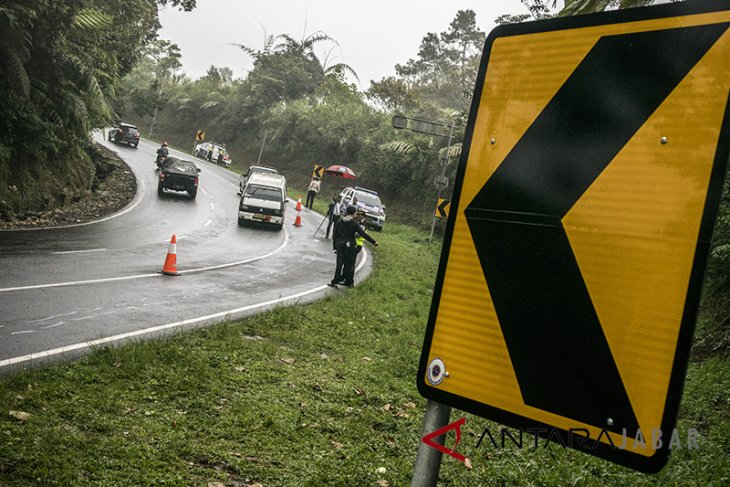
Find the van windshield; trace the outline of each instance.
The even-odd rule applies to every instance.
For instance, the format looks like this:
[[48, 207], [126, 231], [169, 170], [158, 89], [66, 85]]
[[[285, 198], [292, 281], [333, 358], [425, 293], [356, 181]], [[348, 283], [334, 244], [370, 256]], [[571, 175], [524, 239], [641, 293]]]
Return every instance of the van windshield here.
[[358, 198], [358, 201], [366, 204], [370, 206], [380, 207], [382, 204], [378, 196], [370, 193], [361, 192], [357, 192], [354, 196]]
[[276, 188], [267, 187], [254, 185], [249, 185], [246, 189], [244, 197], [254, 198], [262, 200], [280, 202], [282, 201], [282, 194], [280, 190]]

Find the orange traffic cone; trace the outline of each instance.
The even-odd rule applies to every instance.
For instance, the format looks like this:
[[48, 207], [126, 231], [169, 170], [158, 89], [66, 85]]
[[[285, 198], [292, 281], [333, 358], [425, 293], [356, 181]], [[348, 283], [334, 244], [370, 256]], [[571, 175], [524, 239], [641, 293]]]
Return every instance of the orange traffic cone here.
[[177, 236], [173, 235], [170, 242], [168, 251], [165, 262], [162, 269], [161, 273], [167, 275], [171, 275], [176, 276], [180, 275], [176, 269], [176, 237]]
[[301, 201], [301, 195], [300, 193], [296, 206], [296, 211], [300, 212], [302, 208]]
[[297, 214], [294, 224], [294, 226], [299, 227], [303, 226], [302, 225], [301, 220], [301, 215], [299, 214]]

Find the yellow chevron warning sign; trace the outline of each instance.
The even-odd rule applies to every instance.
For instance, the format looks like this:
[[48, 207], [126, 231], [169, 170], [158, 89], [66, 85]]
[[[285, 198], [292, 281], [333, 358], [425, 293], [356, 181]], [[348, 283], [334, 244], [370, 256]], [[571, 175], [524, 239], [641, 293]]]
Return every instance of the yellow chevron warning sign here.
[[540, 428], [543, 437], [642, 471], [657, 471], [666, 463], [677, 414], [712, 231], [718, 209], [730, 145], [730, 2], [724, 0], [675, 4], [497, 27], [487, 39], [451, 204], [451, 211], [419, 368], [418, 389], [425, 397], [519, 428]]
[[448, 217], [450, 206], [451, 201], [447, 199], [439, 198], [438, 201], [434, 216], [438, 218], [442, 218], [443, 219]]

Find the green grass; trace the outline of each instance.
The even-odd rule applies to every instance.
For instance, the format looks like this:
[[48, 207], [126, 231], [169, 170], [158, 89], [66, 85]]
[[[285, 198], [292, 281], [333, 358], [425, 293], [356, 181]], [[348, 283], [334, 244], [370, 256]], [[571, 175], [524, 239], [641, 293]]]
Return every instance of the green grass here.
[[[0, 378], [0, 486], [57, 485], [135, 486], [158, 485], [203, 486], [216, 481], [231, 486], [259, 482], [264, 486], [378, 485], [378, 480], [387, 480], [391, 486], [409, 485], [416, 453], [425, 401], [416, 392], [415, 379], [438, 257], [438, 247], [426, 245], [427, 235], [394, 223], [378, 236], [380, 246], [375, 250], [376, 268], [371, 276], [356, 287], [310, 305], [281, 308], [241, 321], [181, 334], [172, 338], [101, 349], [79, 360]], [[447, 456], [442, 462], [441, 485], [581, 485], [727, 485], [729, 480], [730, 398], [730, 367], [725, 359], [716, 358], [690, 365], [679, 430], [695, 427], [701, 432], [700, 450], [678, 450], [662, 473], [649, 477], [555, 445], [549, 449], [497, 450], [475, 446], [486, 421], [454, 410], [451, 418], [468, 417], [459, 451], [472, 458], [473, 470]], [[11, 410], [30, 414], [25, 422], [8, 415]]]

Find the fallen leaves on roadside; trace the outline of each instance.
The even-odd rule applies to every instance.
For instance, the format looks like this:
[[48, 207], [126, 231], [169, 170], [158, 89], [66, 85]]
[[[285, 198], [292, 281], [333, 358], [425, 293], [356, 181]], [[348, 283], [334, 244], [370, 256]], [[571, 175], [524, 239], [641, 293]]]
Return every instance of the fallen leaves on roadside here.
[[388, 411], [390, 411], [391, 407], [391, 405], [392, 404], [388, 403], [383, 406], [383, 410]]
[[467, 469], [471, 470], [473, 467], [469, 458], [465, 458], [465, 460], [464, 462]]
[[324, 352], [320, 354], [320, 358], [323, 360], [327, 360], [328, 359], [328, 355]]
[[416, 407], [416, 404], [412, 402], [407, 402], [403, 404], [403, 407], [407, 408], [411, 408], [411, 409]]
[[237, 366], [233, 368], [235, 369], [234, 370], [238, 372], [246, 372], [246, 368], [242, 366]]
[[379, 487], [389, 487], [390, 485], [388, 481], [384, 479], [380, 479], [377, 483]]
[[216, 481], [212, 482], [208, 482], [207, 485], [209, 487], [226, 487], [224, 483]]
[[14, 418], [23, 423], [30, 419], [30, 414], [26, 412], [20, 411], [10, 410], [8, 415]]
[[331, 444], [335, 449], [339, 450], [343, 448], [345, 446], [341, 443], [337, 442], [333, 440], [332, 439]]
[[367, 357], [363, 357], [362, 360], [368, 362], [372, 362], [372, 358], [365, 356]]
[[296, 359], [292, 358], [279, 358], [278, 360], [288, 365], [293, 365], [296, 361]]

